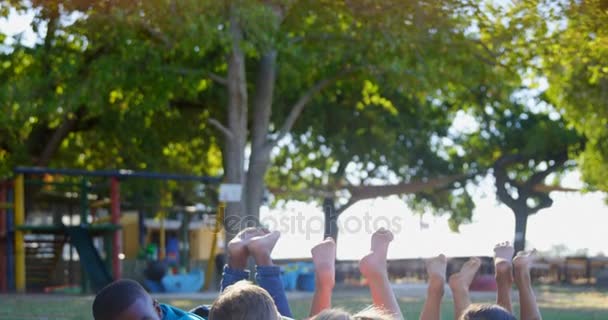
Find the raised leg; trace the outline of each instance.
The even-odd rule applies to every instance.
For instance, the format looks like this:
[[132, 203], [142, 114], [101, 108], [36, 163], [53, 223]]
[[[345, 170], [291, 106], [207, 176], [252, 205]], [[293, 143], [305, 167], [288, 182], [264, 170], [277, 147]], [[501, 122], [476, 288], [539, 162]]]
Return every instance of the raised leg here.
[[531, 282], [530, 271], [530, 266], [535, 256], [535, 251], [522, 251], [517, 254], [513, 260], [515, 278], [515, 282], [519, 290], [520, 308], [520, 320], [538, 320], [542, 319], [533, 290]]
[[511, 291], [513, 282], [513, 270], [511, 261], [514, 253], [514, 249], [509, 242], [504, 242], [496, 245], [494, 249], [495, 278], [497, 283], [497, 298], [496, 303], [511, 313], [512, 313]]
[[440, 320], [441, 303], [444, 293], [444, 289], [446, 277], [447, 261], [446, 257], [442, 254], [438, 256], [425, 261], [428, 278], [428, 283], [427, 296], [420, 316], [420, 320]]
[[331, 308], [331, 303], [332, 293], [335, 283], [335, 269], [336, 247], [334, 240], [330, 237], [329, 237], [311, 249], [311, 252], [314, 265], [315, 265], [315, 279], [316, 283], [310, 313], [310, 317], [313, 317], [322, 311]]
[[280, 236], [278, 231], [269, 232], [266, 230], [262, 230], [263, 234], [251, 238], [247, 245], [247, 249], [253, 257], [256, 263], [256, 282], [271, 295], [280, 314], [287, 317], [292, 317], [280, 275], [280, 267], [274, 265], [271, 256], [273, 250]]
[[401, 311], [391, 287], [388, 275], [386, 258], [389, 244], [393, 239], [393, 234], [388, 230], [381, 228], [372, 235], [370, 252], [360, 260], [360, 268], [361, 274], [367, 278], [374, 306], [383, 309], [393, 316], [397, 319], [404, 319]]
[[464, 311], [471, 303], [469, 288], [481, 264], [480, 258], [473, 257], [464, 264], [459, 272], [452, 275], [449, 280], [449, 285], [452, 292], [454, 303], [454, 318], [459, 320]]
[[245, 270], [247, 266], [247, 261], [250, 254], [247, 246], [253, 237], [264, 235], [265, 234], [263, 230], [256, 228], [246, 228], [239, 232], [227, 245], [228, 260], [227, 264], [224, 268], [221, 284], [221, 292], [227, 287], [239, 281], [249, 279], [249, 271]]

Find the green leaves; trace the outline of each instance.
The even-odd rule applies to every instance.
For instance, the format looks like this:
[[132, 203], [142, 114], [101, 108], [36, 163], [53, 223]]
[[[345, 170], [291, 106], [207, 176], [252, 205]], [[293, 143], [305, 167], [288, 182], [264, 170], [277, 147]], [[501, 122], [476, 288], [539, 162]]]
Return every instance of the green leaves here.
[[[165, 11], [174, 9], [173, 15], [157, 14], [158, 5], [170, 5], [160, 1], [131, 2], [109, 7], [100, 2], [59, 2], [66, 11], [61, 14], [75, 14], [74, 22], [59, 24], [54, 33], [50, 33], [39, 43], [47, 43], [28, 48], [15, 44], [11, 53], [3, 55], [0, 60], [2, 83], [0, 87], [0, 107], [5, 111], [0, 116], [3, 121], [0, 148], [7, 165], [1, 175], [9, 175], [12, 164], [48, 165], [93, 169], [126, 167], [140, 169], [216, 174], [220, 168], [216, 143], [204, 124], [209, 116], [207, 104], [197, 101], [212, 85], [196, 65], [182, 73], [181, 66], [194, 57], [193, 43], [185, 40], [199, 35], [191, 34], [192, 23], [203, 23], [200, 29], [206, 29], [207, 20], [195, 20], [181, 26], [180, 14], [191, 9], [189, 20], [197, 13], [195, 3], [183, 1], [175, 8], [165, 7]], [[40, 158], [42, 151], [49, 147], [49, 138], [56, 134], [60, 138], [58, 146], [42, 164]], [[183, 42], [170, 43], [170, 39], [162, 36], [161, 32], [177, 31], [179, 26]], [[168, 147], [178, 151], [167, 154], [162, 153]], [[208, 46], [200, 45], [197, 50], [207, 52]], [[61, 133], [58, 129], [66, 127], [68, 131]], [[53, 7], [50, 2], [39, 5]], [[41, 13], [41, 21], [47, 18]]]
[[551, 45], [539, 55], [543, 60], [543, 71], [549, 83], [548, 99], [562, 111], [565, 117], [580, 133], [584, 134], [587, 140], [585, 151], [579, 160], [583, 173], [583, 178], [593, 187], [608, 191], [608, 184], [601, 178], [608, 167], [608, 149], [605, 143], [608, 132], [608, 47], [608, 12], [601, 0], [580, 2], [571, 1], [562, 7], [562, 16], [550, 22], [555, 23], [566, 20], [567, 23], [559, 24], [560, 29], [554, 32]]
[[370, 81], [365, 80], [363, 84], [362, 95], [362, 101], [357, 104], [357, 110], [363, 110], [367, 106], [371, 105], [380, 107], [394, 116], [399, 112], [397, 110], [391, 101], [383, 97], [379, 93], [379, 87]]
[[[5, 176], [14, 163], [37, 164], [49, 138], [69, 123], [69, 129], [50, 161], [50, 165], [91, 168], [120, 167], [216, 174], [221, 172], [222, 162], [217, 133], [206, 126], [208, 118], [225, 120], [226, 90], [220, 83], [227, 71], [226, 55], [232, 49], [231, 24], [237, 21], [244, 31], [241, 46], [245, 52], [248, 94], [253, 97], [260, 56], [269, 50], [277, 51], [277, 66], [269, 138], [273, 138], [303, 94], [325, 78], [333, 84], [314, 96], [279, 149], [275, 148], [267, 180], [270, 189], [289, 189], [281, 197], [302, 200], [317, 200], [319, 196], [304, 190], [334, 191], [349, 184], [389, 184], [463, 173], [482, 173], [503, 155], [518, 154], [532, 161], [514, 173], [521, 180], [531, 176], [534, 169], [564, 150], [577, 154], [581, 139], [560, 119], [551, 118], [546, 112], [532, 112], [513, 96], [524, 86], [546, 76], [550, 88], [540, 98], [551, 105], [588, 139], [581, 160], [587, 180], [605, 188], [596, 172], [606, 164], [607, 83], [605, 11], [599, 10], [599, 1], [567, 4], [519, 2], [504, 7], [465, 1], [274, 1], [271, 5], [249, 0], [229, 3], [238, 9], [232, 20], [225, 2], [185, 0], [107, 1], [74, 0], [33, 2], [40, 11], [38, 21], [45, 24], [60, 7], [58, 28], [31, 48], [15, 44], [10, 52], [0, 54], [0, 109], [0, 155]], [[434, 208], [437, 214], [451, 214], [453, 227], [470, 219], [472, 203], [463, 185], [452, 184], [444, 190], [416, 195], [411, 205]], [[478, 133], [454, 133], [452, 122], [460, 111], [471, 115], [479, 125]], [[23, 10], [22, 2], [10, 4]]]

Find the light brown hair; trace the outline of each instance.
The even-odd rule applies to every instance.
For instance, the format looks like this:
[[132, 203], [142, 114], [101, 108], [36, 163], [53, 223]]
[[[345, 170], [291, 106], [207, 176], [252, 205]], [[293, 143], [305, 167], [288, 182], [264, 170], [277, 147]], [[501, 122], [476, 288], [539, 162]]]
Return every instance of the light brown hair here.
[[236, 283], [226, 288], [213, 304], [210, 311], [209, 320], [221, 320], [225, 319], [240, 320], [255, 320], [259, 319], [278, 320], [280, 316], [272, 298], [266, 290], [247, 281], [243, 280]]
[[394, 320], [394, 317], [391, 316], [384, 311], [378, 308], [372, 306], [365, 309], [353, 315], [341, 309], [334, 308], [325, 310], [321, 312], [312, 319], [316, 320]]
[[472, 304], [464, 310], [463, 314], [460, 318], [460, 320], [517, 320], [514, 316], [505, 309], [498, 305], [490, 304]]

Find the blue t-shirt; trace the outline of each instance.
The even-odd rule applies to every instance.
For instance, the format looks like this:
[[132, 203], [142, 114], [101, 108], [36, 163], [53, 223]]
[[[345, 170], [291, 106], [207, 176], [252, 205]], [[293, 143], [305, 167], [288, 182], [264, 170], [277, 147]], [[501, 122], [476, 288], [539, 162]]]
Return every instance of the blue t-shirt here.
[[165, 304], [160, 304], [160, 307], [163, 313], [163, 317], [162, 320], [206, 320], [200, 317], [199, 316]]

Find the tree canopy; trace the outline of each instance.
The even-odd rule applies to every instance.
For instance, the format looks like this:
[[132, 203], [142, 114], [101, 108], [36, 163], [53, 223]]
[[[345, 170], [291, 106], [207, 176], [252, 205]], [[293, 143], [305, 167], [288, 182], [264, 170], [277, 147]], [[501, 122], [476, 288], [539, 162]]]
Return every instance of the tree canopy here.
[[[94, 8], [87, 6], [85, 2], [47, 2], [33, 3], [38, 12], [33, 24], [34, 30], [47, 29], [32, 47], [16, 42], [3, 54], [1, 75], [3, 82], [0, 92], [2, 106], [0, 143], [2, 150], [3, 176], [17, 163], [42, 166], [53, 165], [94, 169], [114, 167], [216, 174], [221, 167], [219, 148], [205, 123], [209, 107], [191, 102], [194, 95], [209, 89], [210, 84], [201, 79], [163, 71], [163, 61], [172, 54], [157, 49], [149, 38], [137, 36], [142, 31], [133, 28], [116, 12], [111, 14], [102, 7]], [[70, 13], [80, 16], [70, 23], [65, 21]]]
[[608, 5], [606, 1], [595, 0], [582, 2], [570, 2], [561, 8], [562, 16], [552, 18], [560, 22], [566, 19], [565, 26], [560, 26], [554, 36], [554, 43], [542, 52], [543, 64], [543, 71], [549, 83], [547, 95], [551, 101], [563, 111], [564, 115], [587, 140], [584, 151], [581, 155], [579, 161], [584, 180], [593, 187], [608, 192]]
[[494, 14], [500, 17], [502, 23], [492, 30], [495, 38], [508, 38], [502, 51], [506, 57], [517, 57], [510, 63], [523, 71], [528, 87], [541, 91], [542, 100], [565, 119], [568, 125], [575, 128], [585, 139], [584, 151], [577, 155], [577, 160], [584, 179], [592, 189], [607, 190], [606, 179], [608, 120], [607, 110], [608, 68], [606, 62], [608, 58], [608, 3], [603, 0], [589, 1], [544, 1], [518, 2], [506, 10], [494, 10]]
[[[33, 46], [12, 42], [0, 33], [0, 109], [0, 175], [7, 176], [15, 164], [80, 167], [90, 169], [114, 167], [224, 175], [227, 182], [244, 184], [246, 192], [238, 206], [228, 208], [228, 215], [257, 214], [263, 197], [265, 182], [278, 198], [306, 200], [336, 199], [342, 210], [361, 198], [407, 193], [411, 208], [450, 214], [452, 228], [470, 220], [473, 204], [465, 183], [490, 171], [500, 175], [499, 164], [515, 156], [506, 173], [512, 186], [533, 177], [530, 189], [545, 182], [545, 170], [559, 164], [552, 172], [561, 172], [579, 154], [581, 139], [549, 111], [534, 111], [515, 98], [518, 92], [532, 89], [544, 76], [550, 84], [547, 92], [537, 92], [532, 108], [543, 104], [563, 115], [586, 137], [585, 151], [580, 158], [587, 181], [602, 189], [606, 180], [595, 173], [606, 164], [606, 56], [605, 12], [600, 1], [562, 4], [519, 2], [507, 8], [493, 2], [449, 1], [193, 1], [118, 1], [56, 0], [52, 1], [2, 1], [0, 15], [8, 16], [8, 9], [36, 11], [33, 27], [39, 37]], [[480, 130], [465, 135], [454, 131], [453, 120], [463, 113], [472, 115]], [[547, 204], [543, 195], [532, 194], [532, 201]], [[500, 197], [501, 187], [497, 184], [499, 198], [508, 205], [513, 199]], [[577, 36], [583, 29], [587, 37]]]

